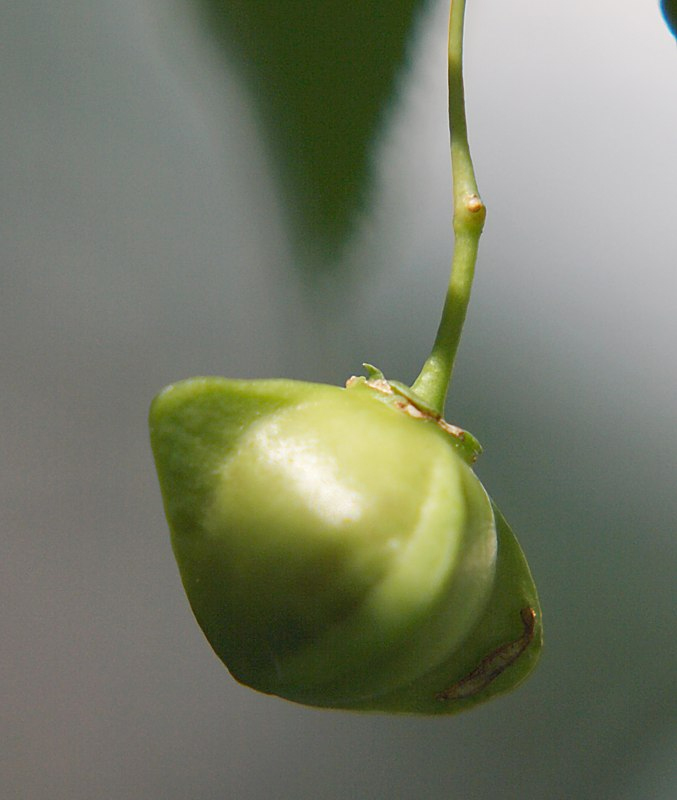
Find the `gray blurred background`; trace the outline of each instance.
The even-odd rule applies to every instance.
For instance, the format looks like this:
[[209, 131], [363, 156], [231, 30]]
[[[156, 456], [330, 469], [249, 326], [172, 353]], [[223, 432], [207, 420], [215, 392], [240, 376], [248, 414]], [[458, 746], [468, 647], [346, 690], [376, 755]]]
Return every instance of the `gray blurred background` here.
[[405, 382], [414, 378], [436, 331], [451, 250], [444, 73], [446, 2], [437, 3], [420, 19], [407, 73], [380, 133], [373, 198], [336, 270], [312, 284], [296, 267], [283, 204], [246, 91], [208, 45], [181, 0], [5, 0], [0, 7], [0, 276], [2, 496], [0, 530], [0, 789], [3, 800], [401, 799], [670, 800], [677, 796], [677, 703], [674, 582], [676, 561], [677, 333], [677, 49], [652, 0], [469, 1], [467, 44], [467, 107], [479, 183], [489, 211], [471, 308], [447, 416], [475, 433], [486, 447], [478, 471], [520, 537], [540, 589], [546, 627], [546, 651], [537, 673], [517, 692], [464, 716], [431, 720], [315, 711], [256, 694], [232, 682], [193, 621], [173, 560], [147, 439], [146, 407], [162, 385], [190, 375], [285, 376], [341, 383], [366, 359]]

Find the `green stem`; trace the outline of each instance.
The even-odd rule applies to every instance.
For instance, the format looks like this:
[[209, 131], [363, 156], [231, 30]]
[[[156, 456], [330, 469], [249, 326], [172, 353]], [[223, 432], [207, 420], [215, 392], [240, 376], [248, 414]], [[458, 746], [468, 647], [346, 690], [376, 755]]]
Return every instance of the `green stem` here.
[[433, 348], [411, 389], [442, 416], [458, 347], [470, 297], [479, 242], [486, 214], [485, 208], [479, 196], [468, 143], [462, 67], [463, 35], [465, 0], [451, 0], [448, 52], [449, 121], [451, 140], [451, 157], [453, 181], [453, 226], [455, 242], [450, 281], [441, 320]]

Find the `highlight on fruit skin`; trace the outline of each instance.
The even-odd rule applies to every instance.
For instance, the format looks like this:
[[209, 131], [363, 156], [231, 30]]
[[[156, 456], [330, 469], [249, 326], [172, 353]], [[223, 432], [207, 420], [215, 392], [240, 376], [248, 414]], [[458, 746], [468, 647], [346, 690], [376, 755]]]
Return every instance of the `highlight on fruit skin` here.
[[394, 713], [453, 714], [514, 688], [534, 668], [541, 649], [541, 613], [535, 588], [520, 546], [470, 466], [479, 448], [474, 438], [430, 413], [407, 388], [387, 381], [371, 367], [369, 378], [351, 378], [346, 388], [287, 380], [233, 380], [222, 378], [195, 378], [169, 386], [154, 399], [150, 414], [151, 439], [165, 508], [182, 581], [194, 613], [211, 646], [237, 680], [257, 690], [313, 706]]

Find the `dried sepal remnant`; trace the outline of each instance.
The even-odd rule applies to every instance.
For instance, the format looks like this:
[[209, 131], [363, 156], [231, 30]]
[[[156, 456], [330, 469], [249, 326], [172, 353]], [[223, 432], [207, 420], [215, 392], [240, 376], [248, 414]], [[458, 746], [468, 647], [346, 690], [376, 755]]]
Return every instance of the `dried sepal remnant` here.
[[398, 381], [387, 380], [381, 371], [369, 364], [365, 364], [368, 374], [368, 378], [361, 376], [352, 376], [346, 383], [346, 388], [351, 389], [361, 386], [366, 386], [375, 391], [390, 398], [390, 404], [411, 417], [436, 424], [442, 431], [451, 436], [467, 464], [473, 465], [482, 451], [480, 443], [468, 432], [459, 427], [448, 422], [437, 412], [420, 398], [411, 388]]
[[533, 639], [536, 617], [534, 609], [530, 607], [524, 607], [520, 612], [524, 628], [520, 637], [497, 648], [480, 661], [479, 665], [470, 673], [447, 689], [440, 692], [435, 696], [439, 701], [458, 700], [471, 697], [482, 691], [506, 669], [518, 659]]

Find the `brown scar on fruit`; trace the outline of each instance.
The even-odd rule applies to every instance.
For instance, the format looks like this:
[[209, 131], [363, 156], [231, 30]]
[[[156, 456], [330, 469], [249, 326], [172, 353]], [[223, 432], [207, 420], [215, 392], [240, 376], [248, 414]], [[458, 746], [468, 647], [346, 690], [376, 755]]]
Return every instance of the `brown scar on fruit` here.
[[450, 687], [436, 694], [436, 699], [441, 701], [465, 699], [477, 694], [483, 690], [505, 670], [518, 659], [528, 646], [533, 638], [535, 627], [536, 615], [534, 609], [530, 607], [524, 607], [520, 612], [524, 628], [520, 637], [497, 648], [481, 660], [477, 667], [465, 677], [455, 683]]

